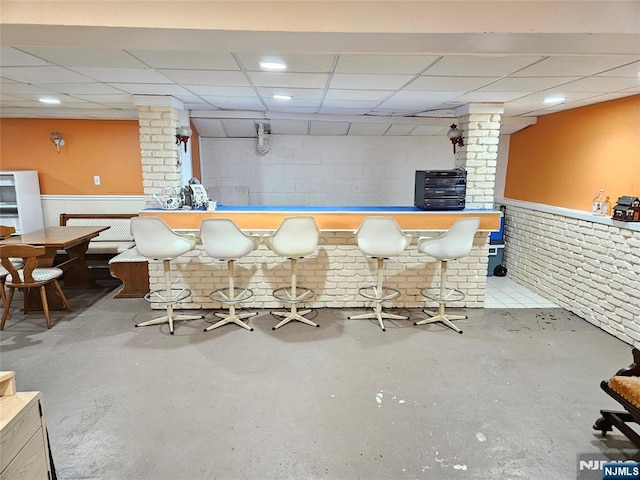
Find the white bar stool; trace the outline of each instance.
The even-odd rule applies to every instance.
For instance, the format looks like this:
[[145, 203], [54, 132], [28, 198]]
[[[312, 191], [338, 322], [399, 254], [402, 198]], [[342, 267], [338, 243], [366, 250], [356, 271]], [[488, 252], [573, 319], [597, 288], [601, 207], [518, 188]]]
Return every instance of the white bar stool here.
[[275, 330], [294, 320], [313, 326], [319, 327], [318, 324], [304, 317], [312, 309], [298, 310], [296, 305], [313, 297], [314, 293], [311, 289], [297, 285], [297, 264], [298, 260], [313, 253], [317, 250], [319, 237], [319, 229], [313, 217], [308, 216], [286, 217], [275, 233], [263, 237], [265, 244], [277, 255], [290, 259], [291, 265], [291, 285], [287, 287], [282, 287], [273, 291], [273, 296], [282, 302], [290, 304], [290, 311], [278, 311], [270, 312], [274, 315], [284, 317], [282, 321], [271, 329]]
[[414, 323], [414, 325], [422, 325], [436, 322], [440, 322], [462, 335], [462, 330], [452, 323], [451, 320], [466, 319], [467, 315], [453, 315], [445, 313], [445, 302], [456, 302], [465, 299], [465, 294], [460, 290], [446, 287], [448, 262], [469, 255], [473, 246], [473, 241], [480, 224], [480, 217], [470, 217], [458, 220], [448, 231], [437, 237], [420, 237], [418, 243], [418, 251], [436, 258], [441, 263], [440, 280], [440, 286], [428, 287], [421, 290], [421, 295], [438, 303], [439, 307], [437, 311], [422, 310], [431, 317]]
[[148, 303], [166, 305], [166, 315], [155, 319], [135, 324], [139, 327], [169, 323], [170, 334], [174, 335], [174, 322], [200, 319], [205, 318], [201, 315], [177, 315], [173, 313], [173, 305], [186, 299], [191, 295], [191, 290], [184, 288], [172, 288], [170, 269], [170, 261], [194, 249], [196, 244], [195, 238], [177, 234], [161, 219], [157, 217], [132, 217], [131, 222], [131, 231], [135, 239], [136, 247], [141, 255], [152, 260], [162, 260], [164, 273], [164, 289], [149, 292], [144, 298]]
[[403, 233], [395, 219], [391, 217], [383, 217], [374, 216], [364, 218], [356, 233], [358, 246], [365, 255], [372, 257], [377, 260], [377, 280], [376, 285], [360, 287], [359, 293], [362, 297], [375, 301], [374, 312], [347, 317], [351, 319], [377, 319], [382, 331], [386, 331], [383, 319], [390, 319], [405, 320], [409, 317], [389, 313], [381, 311], [383, 302], [392, 300], [400, 296], [399, 290], [383, 285], [384, 277], [384, 260], [390, 257], [399, 255], [411, 244], [411, 235]]
[[200, 236], [205, 252], [210, 256], [227, 262], [228, 278], [228, 287], [215, 290], [208, 295], [212, 300], [228, 306], [228, 313], [214, 313], [223, 320], [205, 328], [204, 332], [232, 323], [253, 332], [253, 328], [246, 324], [243, 319], [257, 315], [257, 312], [250, 312], [236, 313], [236, 306], [252, 297], [254, 292], [247, 288], [240, 287], [236, 288], [234, 280], [235, 274], [234, 264], [239, 259], [249, 254], [259, 246], [260, 237], [255, 235], [249, 236], [242, 232], [231, 219], [206, 219], [201, 222]]

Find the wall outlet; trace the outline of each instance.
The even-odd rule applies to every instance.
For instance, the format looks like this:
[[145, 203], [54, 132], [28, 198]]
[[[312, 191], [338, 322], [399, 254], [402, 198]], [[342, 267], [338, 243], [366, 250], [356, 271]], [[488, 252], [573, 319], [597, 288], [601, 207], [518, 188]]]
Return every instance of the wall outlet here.
[[101, 184], [100, 181], [100, 176], [98, 175], [96, 175], [92, 178], [94, 178], [94, 185], [99, 186]]

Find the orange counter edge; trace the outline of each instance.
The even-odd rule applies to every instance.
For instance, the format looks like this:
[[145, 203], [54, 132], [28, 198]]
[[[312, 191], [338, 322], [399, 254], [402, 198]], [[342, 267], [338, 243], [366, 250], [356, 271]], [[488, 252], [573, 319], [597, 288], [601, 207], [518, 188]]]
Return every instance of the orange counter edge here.
[[355, 231], [366, 216], [390, 216], [396, 219], [402, 229], [416, 231], [447, 231], [459, 218], [474, 217], [480, 217], [480, 231], [497, 231], [500, 227], [501, 212], [497, 211], [475, 212], [429, 212], [397, 213], [387, 212], [378, 214], [370, 213], [346, 212], [342, 213], [312, 212], [258, 212], [174, 211], [147, 210], [139, 212], [141, 216], [150, 216], [159, 217], [173, 229], [180, 230], [199, 230], [202, 219], [215, 218], [228, 218], [234, 221], [243, 230], [276, 230], [285, 218], [293, 216], [313, 216], [321, 230], [332, 231]]

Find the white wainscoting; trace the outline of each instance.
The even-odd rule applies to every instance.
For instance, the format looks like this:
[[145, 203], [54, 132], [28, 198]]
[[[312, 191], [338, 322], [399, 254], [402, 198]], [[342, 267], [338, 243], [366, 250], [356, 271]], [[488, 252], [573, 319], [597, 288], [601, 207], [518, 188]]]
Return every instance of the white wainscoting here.
[[143, 209], [145, 204], [145, 197], [140, 195], [41, 195], [44, 220], [45, 227], [59, 225], [59, 218], [61, 213], [136, 213]]

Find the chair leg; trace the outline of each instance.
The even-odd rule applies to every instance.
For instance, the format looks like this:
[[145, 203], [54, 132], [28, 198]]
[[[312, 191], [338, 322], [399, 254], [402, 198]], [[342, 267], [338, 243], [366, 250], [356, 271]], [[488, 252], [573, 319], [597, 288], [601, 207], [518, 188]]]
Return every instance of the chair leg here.
[[[252, 327], [242, 321], [242, 319], [251, 317], [257, 315], [257, 312], [236, 313], [235, 307], [236, 303], [229, 303], [228, 313], [215, 313], [215, 315], [223, 319], [203, 330], [206, 332], [228, 324], [233, 323], [241, 327], [250, 331], [254, 331]], [[227, 262], [228, 274], [228, 284], [229, 300], [236, 299], [234, 279], [235, 275], [234, 264], [235, 260], [230, 260]]]
[[44, 285], [43, 285], [39, 287], [41, 300], [44, 314], [45, 316], [47, 328], [50, 329], [51, 327], [50, 315], [49, 311], [47, 298], [46, 294], [46, 290]]
[[382, 331], [386, 331], [383, 319], [407, 320], [409, 317], [389, 313], [382, 311], [383, 296], [384, 266], [384, 258], [377, 258], [377, 282], [374, 288], [375, 300], [376, 304], [373, 308], [373, 312], [371, 313], [349, 316], [348, 319], [377, 319], [377, 320]]
[[174, 321], [185, 321], [205, 318], [203, 315], [174, 315], [173, 310], [173, 304], [171, 296], [171, 287], [170, 264], [169, 260], [164, 260], [163, 263], [165, 286], [165, 290], [168, 297], [162, 302], [166, 304], [167, 314], [161, 317], [151, 320], [139, 323], [134, 326], [139, 327], [168, 323], [170, 332], [173, 336], [174, 332]]
[[467, 315], [454, 315], [445, 313], [445, 305], [446, 289], [448, 261], [442, 261], [440, 280], [440, 298], [438, 310], [434, 312], [425, 309], [422, 311], [431, 317], [414, 323], [414, 325], [423, 325], [438, 322], [444, 323], [444, 325], [461, 334], [464, 332], [450, 321], [452, 320], [467, 319]]
[[5, 279], [7, 277], [0, 279], [0, 298], [2, 301], [4, 306], [4, 303], [5, 305], [7, 299], [6, 295], [5, 286]]
[[[311, 326], [319, 327], [319, 324], [316, 323], [304, 317], [304, 316], [312, 311], [311, 309], [307, 309], [299, 311], [297, 310], [297, 306], [295, 302], [291, 302], [290, 311], [277, 311], [271, 312], [273, 315], [285, 317], [275, 326], [271, 330], [275, 330], [294, 320], [304, 323]], [[297, 299], [297, 259], [293, 258], [291, 260], [291, 291], [290, 298], [293, 300]]]
[[65, 307], [68, 311], [72, 310], [67, 298], [66, 297], [62, 289], [57, 280], [54, 280], [52, 283], [55, 289], [62, 301]]
[[15, 288], [9, 288], [9, 291], [8, 296], [4, 305], [2, 319], [0, 325], [0, 331], [4, 329], [5, 324], [6, 320], [8, 317], [11, 303], [14, 293]]

